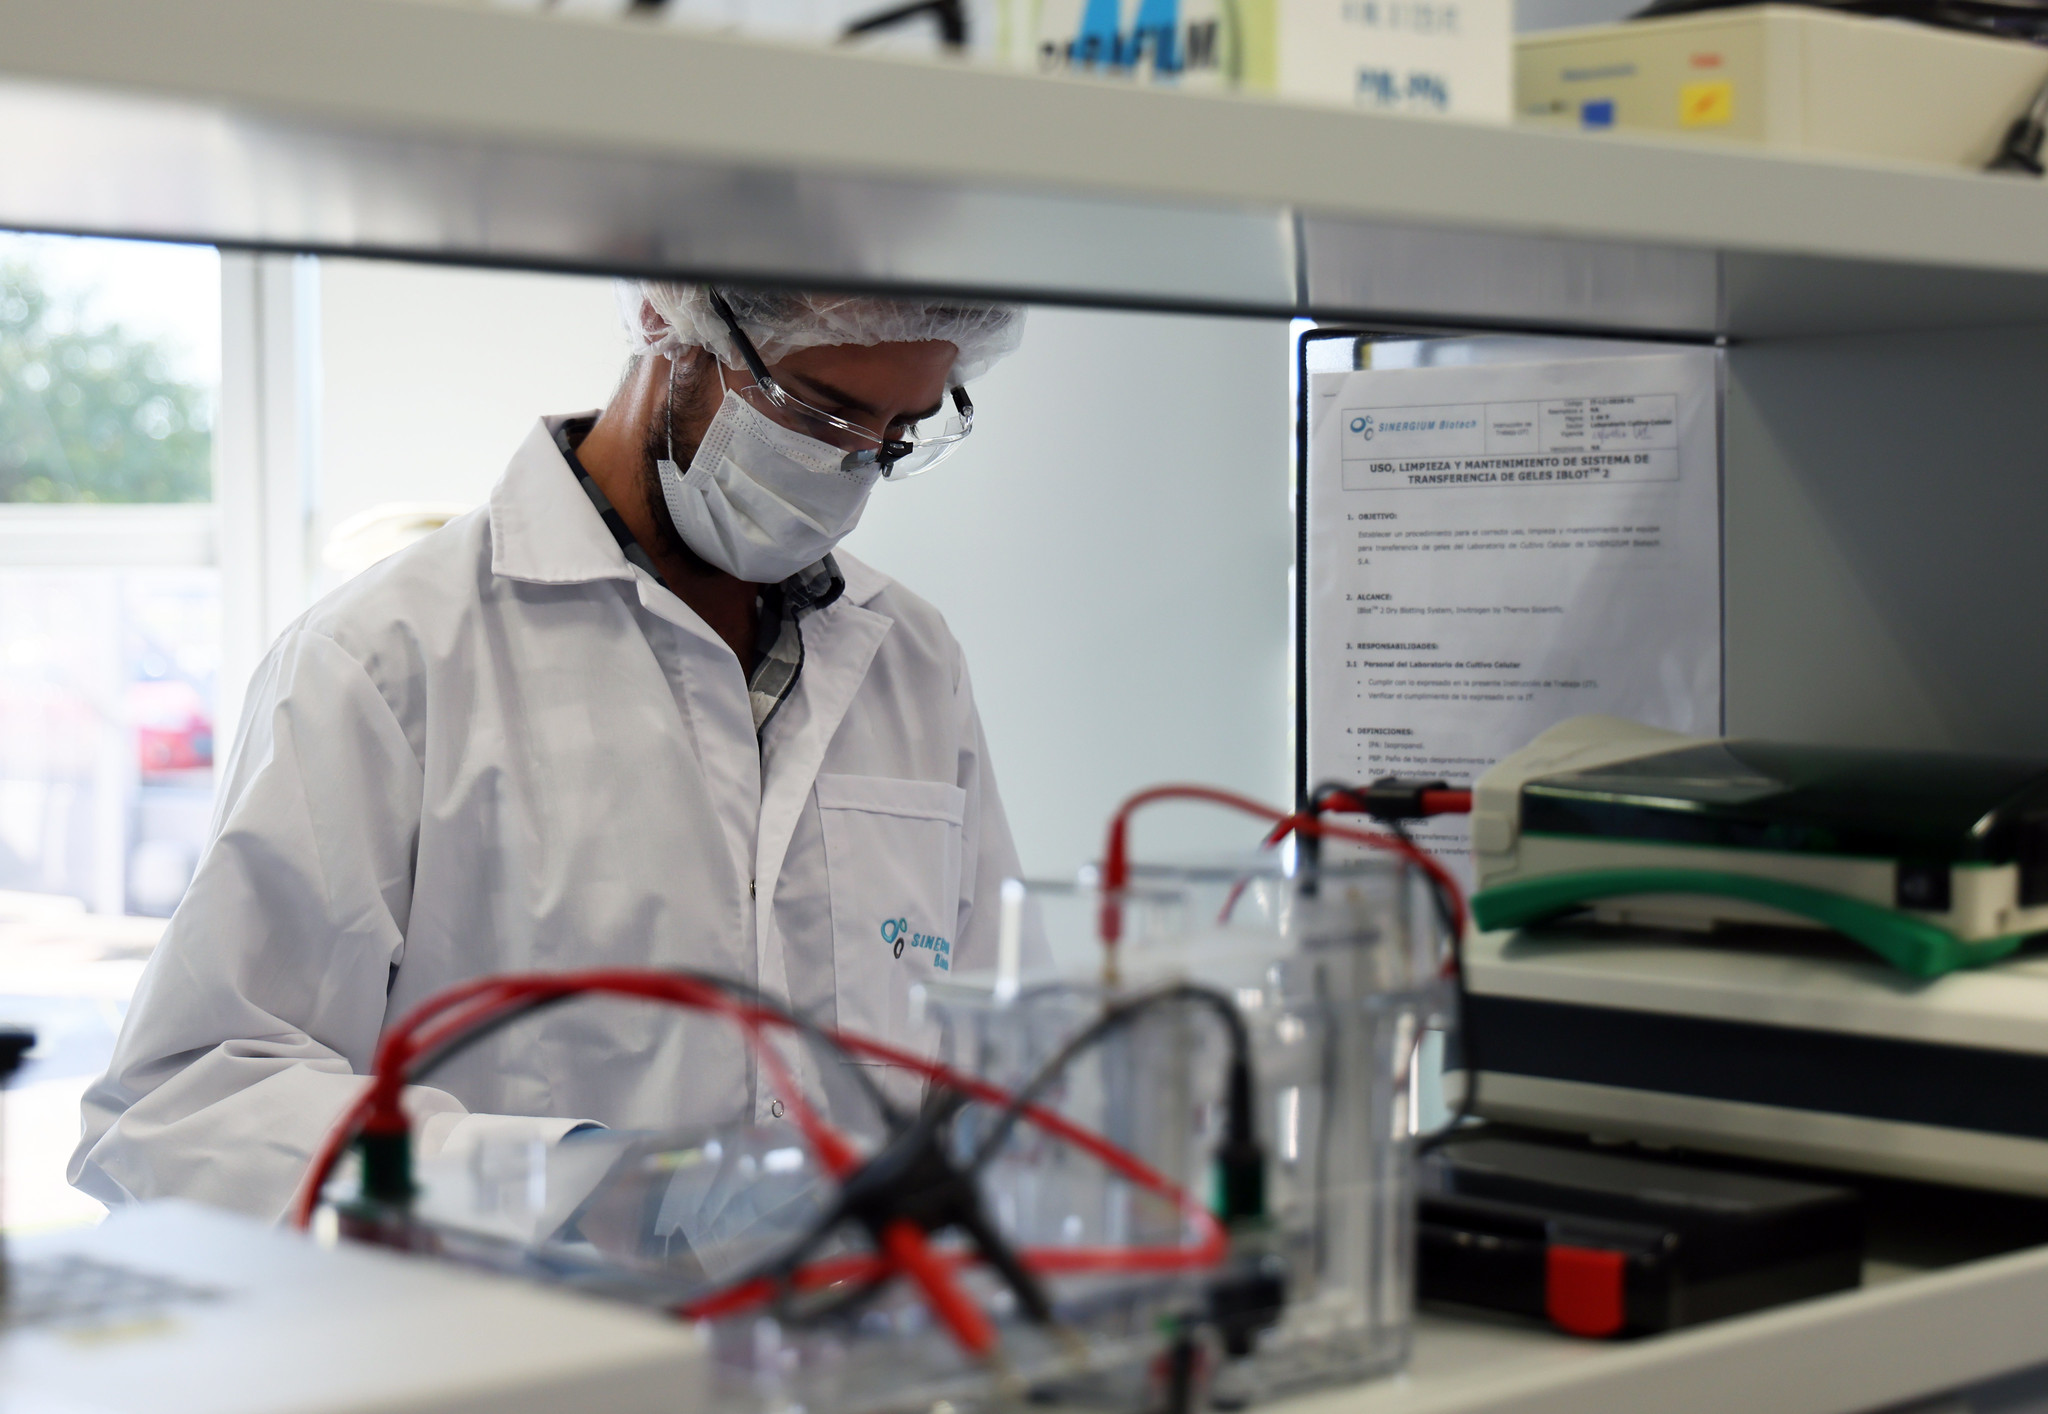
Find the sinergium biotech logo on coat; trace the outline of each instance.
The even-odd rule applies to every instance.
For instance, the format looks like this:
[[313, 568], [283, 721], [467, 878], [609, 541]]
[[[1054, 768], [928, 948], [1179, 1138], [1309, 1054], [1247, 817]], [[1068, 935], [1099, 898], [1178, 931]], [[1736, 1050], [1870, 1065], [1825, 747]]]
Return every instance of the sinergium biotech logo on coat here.
[[903, 958], [906, 948], [931, 952], [933, 967], [938, 970], [950, 970], [950, 941], [943, 936], [914, 932], [905, 918], [883, 920], [880, 926], [880, 934], [884, 943], [890, 948], [894, 957]]

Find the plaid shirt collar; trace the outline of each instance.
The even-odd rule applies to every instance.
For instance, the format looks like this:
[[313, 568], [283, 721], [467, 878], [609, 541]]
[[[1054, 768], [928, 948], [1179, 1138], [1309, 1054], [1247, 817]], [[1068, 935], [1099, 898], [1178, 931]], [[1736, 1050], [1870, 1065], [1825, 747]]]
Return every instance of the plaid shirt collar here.
[[[829, 606], [843, 594], [846, 581], [829, 553], [819, 561], [776, 585], [761, 586], [757, 601], [756, 663], [749, 679], [750, 705], [758, 736], [796, 687], [804, 664], [804, 646], [799, 620], [804, 613]], [[581, 464], [574, 450], [593, 425], [593, 418], [567, 420], [554, 432], [556, 444], [589, 500], [615, 538], [627, 561], [661, 584], [662, 577], [621, 516]]]

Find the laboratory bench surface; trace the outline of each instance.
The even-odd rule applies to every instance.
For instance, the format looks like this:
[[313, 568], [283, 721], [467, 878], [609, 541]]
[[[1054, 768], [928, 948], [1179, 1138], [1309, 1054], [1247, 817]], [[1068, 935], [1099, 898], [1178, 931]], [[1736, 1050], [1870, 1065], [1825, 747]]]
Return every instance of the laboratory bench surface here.
[[[692, 1330], [651, 1314], [347, 1243], [331, 1250], [248, 1220], [169, 1201], [122, 1211], [101, 1228], [25, 1240], [14, 1253], [25, 1266], [77, 1259], [105, 1274], [157, 1273], [173, 1286], [146, 1299], [172, 1316], [142, 1321], [106, 1316], [95, 1341], [34, 1327], [12, 1331], [0, 1403], [11, 1408], [79, 1408], [71, 1397], [90, 1380], [98, 1409], [150, 1409], [159, 1414], [275, 1414], [281, 1408], [539, 1414], [570, 1408], [653, 1414], [706, 1407], [707, 1350]], [[1964, 1201], [1912, 1211], [1874, 1203], [1871, 1259], [1864, 1289], [1663, 1336], [1623, 1342], [1582, 1341], [1479, 1313], [1424, 1312], [1417, 1325], [1412, 1366], [1401, 1375], [1270, 1403], [1266, 1414], [1622, 1414], [1872, 1414], [1935, 1402], [1942, 1411], [2013, 1414], [2048, 1406], [2048, 1244], [2040, 1246], [2048, 1204], [1948, 1193]], [[364, 1363], [356, 1352], [371, 1342], [388, 1358]], [[1985, 1255], [2015, 1238], [2038, 1245]]]

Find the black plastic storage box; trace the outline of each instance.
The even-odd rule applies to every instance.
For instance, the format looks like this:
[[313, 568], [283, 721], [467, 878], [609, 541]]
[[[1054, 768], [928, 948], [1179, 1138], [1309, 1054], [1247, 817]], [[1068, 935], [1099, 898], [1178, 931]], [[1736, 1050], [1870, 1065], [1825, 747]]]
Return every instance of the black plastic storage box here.
[[1863, 1248], [1861, 1200], [1851, 1188], [1710, 1167], [1515, 1132], [1483, 1129], [1445, 1143], [1421, 1162], [1419, 1297], [1543, 1318], [1569, 1333], [1593, 1337], [1658, 1332], [1855, 1287], [1860, 1283]]

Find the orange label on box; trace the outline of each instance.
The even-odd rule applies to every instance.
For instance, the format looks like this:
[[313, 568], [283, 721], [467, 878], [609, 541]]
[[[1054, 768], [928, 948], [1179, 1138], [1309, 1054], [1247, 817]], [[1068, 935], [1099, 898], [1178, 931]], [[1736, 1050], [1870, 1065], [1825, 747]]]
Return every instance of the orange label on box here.
[[1682, 84], [1680, 91], [1679, 118], [1681, 126], [1689, 127], [1727, 124], [1733, 118], [1733, 80], [1724, 79]]

